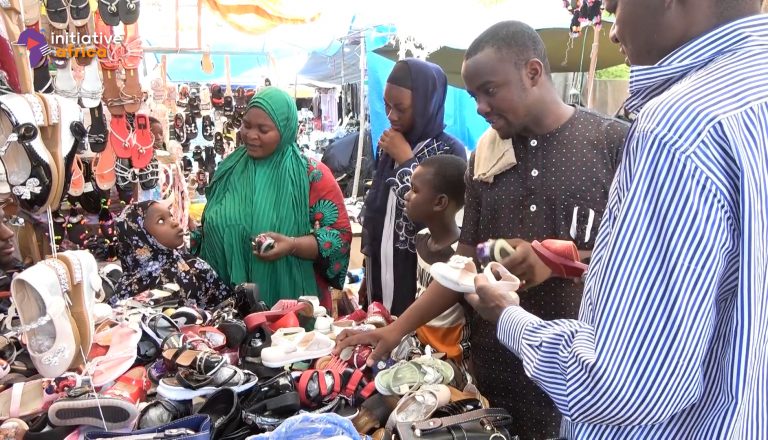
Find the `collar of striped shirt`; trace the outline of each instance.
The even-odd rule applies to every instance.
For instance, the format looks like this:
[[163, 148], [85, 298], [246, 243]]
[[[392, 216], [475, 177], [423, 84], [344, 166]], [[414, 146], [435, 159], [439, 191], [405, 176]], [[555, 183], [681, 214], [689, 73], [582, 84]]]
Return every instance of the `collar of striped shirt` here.
[[714, 59], [728, 52], [741, 51], [752, 46], [762, 46], [766, 44], [764, 39], [752, 38], [756, 33], [764, 38], [768, 23], [768, 13], [745, 18], [729, 23], [691, 41], [671, 53], [654, 66], [635, 66], [631, 68], [629, 91], [630, 95], [625, 104], [626, 110], [633, 113], [639, 112], [645, 104], [669, 88], [691, 72], [707, 64]]

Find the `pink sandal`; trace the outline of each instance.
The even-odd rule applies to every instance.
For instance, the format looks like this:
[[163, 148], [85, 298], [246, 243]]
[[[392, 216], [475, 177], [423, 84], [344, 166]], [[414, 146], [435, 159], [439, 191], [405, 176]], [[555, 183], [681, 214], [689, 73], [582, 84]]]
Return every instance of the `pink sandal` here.
[[554, 275], [564, 278], [578, 278], [583, 276], [587, 271], [588, 265], [581, 263], [577, 247], [573, 242], [565, 240], [548, 239], [541, 242], [535, 240], [530, 244], [537, 255], [552, 271]]
[[91, 376], [92, 383], [95, 387], [99, 387], [111, 382], [118, 378], [131, 368], [136, 361], [137, 349], [142, 333], [139, 329], [126, 325], [121, 325], [111, 329], [111, 339], [108, 351], [104, 356], [94, 358], [89, 364], [87, 368]]
[[94, 178], [98, 187], [103, 190], [106, 191], [110, 189], [115, 185], [117, 178], [115, 170], [116, 161], [116, 157], [111, 145], [112, 144], [108, 144], [105, 150], [97, 155], [92, 164]]

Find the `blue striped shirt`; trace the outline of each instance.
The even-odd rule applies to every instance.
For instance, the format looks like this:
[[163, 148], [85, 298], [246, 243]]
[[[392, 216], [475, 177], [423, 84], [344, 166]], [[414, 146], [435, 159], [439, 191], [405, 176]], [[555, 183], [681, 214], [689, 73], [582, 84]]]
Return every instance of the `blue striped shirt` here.
[[543, 321], [516, 306], [504, 310], [497, 329], [498, 339], [523, 360], [527, 374], [548, 393], [564, 416], [562, 435], [570, 439], [739, 439], [768, 440], [768, 139], [768, 15], [740, 19], [693, 40], [653, 66], [632, 69], [628, 110], [639, 112], [626, 141], [623, 160], [613, 185], [596, 243], [578, 320]]

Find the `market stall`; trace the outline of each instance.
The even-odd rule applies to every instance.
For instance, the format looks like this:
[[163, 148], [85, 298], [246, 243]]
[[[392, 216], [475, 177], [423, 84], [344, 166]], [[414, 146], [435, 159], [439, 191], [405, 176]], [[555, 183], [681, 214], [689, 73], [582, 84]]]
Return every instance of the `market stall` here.
[[[345, 329], [366, 331], [387, 326], [396, 319], [377, 301], [361, 309], [356, 295], [364, 274], [360, 249], [360, 200], [373, 173], [374, 143], [383, 129], [382, 89], [393, 62], [373, 53], [368, 44], [390, 39], [393, 27], [377, 28], [379, 17], [361, 25], [353, 10], [331, 16], [316, 1], [268, 2], [266, 6], [213, 0], [162, 2], [65, 0], [0, 2], [0, 156], [5, 174], [0, 180], [0, 199], [6, 215], [0, 229], [0, 279], [0, 307], [5, 317], [0, 335], [0, 438], [186, 438], [220, 440], [255, 438], [361, 438], [399, 433], [401, 438], [431, 432], [430, 419], [483, 436], [508, 435], [509, 413], [492, 407], [473, 385], [461, 354], [442, 353], [413, 334], [402, 340], [387, 359], [373, 363], [371, 346], [357, 345], [335, 353], [336, 340]], [[285, 155], [268, 172], [284, 180], [268, 182], [283, 194], [257, 218], [309, 209], [310, 234], [316, 239], [310, 263], [279, 266], [267, 279], [279, 287], [312, 285], [319, 270], [330, 280], [311, 295], [282, 292], [279, 298], [231, 274], [220, 278], [209, 263], [192, 254], [211, 185], [223, 161], [247, 148], [239, 136], [251, 99], [261, 91], [277, 89], [276, 98], [293, 97], [287, 112], [261, 106], [292, 123], [308, 175], [292, 174]], [[477, 116], [465, 90], [450, 88], [448, 128], [472, 145], [488, 125]], [[306, 250], [299, 242], [264, 231], [247, 238], [257, 255], [291, 245], [289, 258]], [[236, 253], [225, 234], [252, 220], [243, 216], [205, 238], [219, 240], [227, 265]], [[318, 187], [329, 182], [348, 199], [339, 202]], [[286, 189], [295, 183], [304, 192], [301, 209]], [[267, 196], [255, 191], [233, 203], [247, 204]], [[238, 175], [229, 178], [232, 186], [254, 184]], [[156, 230], [168, 224], [172, 238]], [[298, 47], [299, 36], [312, 43]]]

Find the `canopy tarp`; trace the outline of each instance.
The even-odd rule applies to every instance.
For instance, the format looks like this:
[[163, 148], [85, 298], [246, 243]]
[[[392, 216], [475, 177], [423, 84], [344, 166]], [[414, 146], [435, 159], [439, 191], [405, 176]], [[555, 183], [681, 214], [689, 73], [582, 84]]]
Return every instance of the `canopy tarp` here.
[[[588, 71], [590, 64], [590, 56], [595, 29], [591, 27], [585, 28], [579, 37], [571, 38], [568, 27], [539, 29], [538, 31], [546, 46], [548, 59], [552, 72], [571, 72]], [[444, 46], [428, 55], [427, 60], [441, 66], [446, 73], [450, 84], [459, 87], [465, 87], [461, 75], [461, 68], [467, 46], [460, 48]], [[599, 32], [600, 47], [597, 64], [597, 70], [618, 65], [625, 63], [625, 57], [619, 50], [618, 45], [613, 44], [610, 40], [609, 33], [612, 23], [606, 23]], [[400, 48], [396, 45], [388, 44], [374, 51], [392, 60], [398, 60]]]
[[356, 83], [360, 81], [360, 49], [359, 44], [348, 43], [342, 44], [335, 42], [325, 50], [321, 51], [313, 51], [310, 55], [308, 60], [299, 72], [299, 75], [307, 79], [320, 81], [337, 85]]

